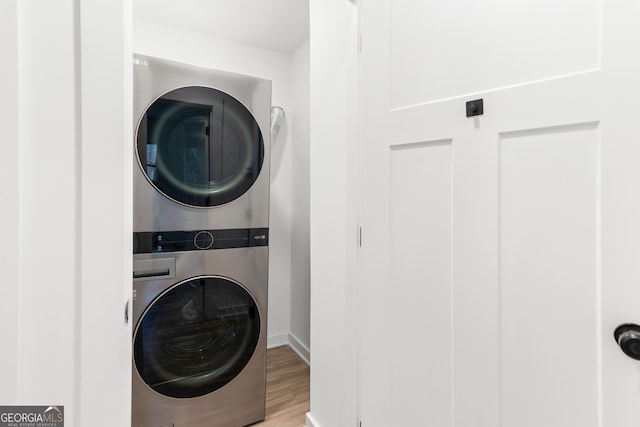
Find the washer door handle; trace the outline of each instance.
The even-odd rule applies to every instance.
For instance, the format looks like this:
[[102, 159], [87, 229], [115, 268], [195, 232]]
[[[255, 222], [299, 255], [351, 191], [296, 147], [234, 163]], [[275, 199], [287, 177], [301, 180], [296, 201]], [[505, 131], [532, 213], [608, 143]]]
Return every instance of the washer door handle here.
[[161, 258], [157, 259], [134, 259], [133, 264], [133, 278], [134, 282], [139, 281], [146, 281], [162, 279], [169, 279], [175, 277], [176, 262], [176, 258]]
[[626, 355], [636, 360], [640, 360], [640, 326], [635, 324], [622, 324], [614, 331], [614, 337], [617, 343]]
[[147, 278], [158, 277], [169, 276], [171, 272], [170, 269], [162, 269], [160, 270], [148, 271], [140, 272], [134, 271], [133, 273], [133, 277], [134, 279], [141, 278]]

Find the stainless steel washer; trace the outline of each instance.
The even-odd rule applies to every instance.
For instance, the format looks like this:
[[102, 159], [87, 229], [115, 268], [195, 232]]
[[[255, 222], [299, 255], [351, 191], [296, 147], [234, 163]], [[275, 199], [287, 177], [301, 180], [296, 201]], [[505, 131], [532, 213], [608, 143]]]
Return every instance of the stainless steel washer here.
[[[134, 263], [133, 344], [132, 425], [136, 427], [240, 427], [262, 420], [265, 414], [265, 394], [267, 303], [268, 229], [244, 231], [213, 230], [143, 233], [136, 233]], [[174, 252], [156, 252], [152, 250], [159, 241], [174, 248]]]

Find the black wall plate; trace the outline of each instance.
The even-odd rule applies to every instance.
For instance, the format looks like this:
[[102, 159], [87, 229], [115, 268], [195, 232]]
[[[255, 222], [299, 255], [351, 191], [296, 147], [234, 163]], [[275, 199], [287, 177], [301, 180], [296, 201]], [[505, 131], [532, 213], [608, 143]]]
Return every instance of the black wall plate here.
[[469, 117], [480, 115], [484, 114], [483, 107], [483, 99], [479, 99], [475, 100], [466, 102], [466, 116]]

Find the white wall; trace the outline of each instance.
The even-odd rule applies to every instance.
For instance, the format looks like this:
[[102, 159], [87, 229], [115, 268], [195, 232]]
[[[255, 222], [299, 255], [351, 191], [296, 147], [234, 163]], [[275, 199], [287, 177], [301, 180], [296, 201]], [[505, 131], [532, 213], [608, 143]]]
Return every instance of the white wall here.
[[[132, 289], [132, 155], [131, 144], [133, 132], [132, 115], [132, 72], [131, 68], [132, 12], [131, 0], [100, 2], [82, 0], [75, 19], [80, 22], [79, 59], [80, 74], [76, 76], [77, 94], [81, 107], [79, 137], [82, 142], [74, 160], [81, 175], [76, 182], [80, 203], [76, 214], [80, 219], [81, 234], [78, 243], [79, 285], [75, 302], [79, 320], [75, 324], [79, 340], [77, 347], [79, 375], [77, 381], [79, 418], [76, 426], [129, 426], [131, 417], [131, 322], [125, 323], [125, 303], [130, 301]], [[128, 318], [131, 319], [131, 306], [126, 304]]]
[[0, 185], [4, 201], [0, 217], [7, 230], [1, 260], [4, 282], [0, 287], [2, 352], [0, 367], [0, 403], [25, 405], [65, 405], [65, 426], [126, 426], [130, 417], [130, 386], [131, 328], [124, 323], [124, 307], [131, 290], [131, 243], [130, 186], [128, 181], [130, 122], [126, 110], [130, 97], [128, 78], [130, 4], [127, 0], [97, 3], [80, 0], [14, 0], [0, 3], [0, 49], [4, 57], [1, 85], [6, 98], [1, 110], [4, 160]]
[[292, 107], [288, 115], [291, 126], [292, 174], [293, 179], [292, 188], [291, 274], [291, 332], [290, 343], [304, 356], [309, 357], [310, 329], [310, 257], [309, 253], [310, 243], [309, 223], [310, 219], [310, 147], [309, 143], [310, 125], [310, 73], [309, 64], [310, 44], [308, 40], [292, 54]]
[[311, 116], [311, 342], [313, 349], [313, 360], [311, 368], [311, 410], [306, 424], [317, 427], [357, 426], [356, 373], [356, 359], [357, 209], [357, 115], [356, 100], [357, 10], [351, 2], [343, 0], [310, 0]]
[[291, 249], [292, 199], [292, 142], [290, 126], [292, 111], [292, 60], [290, 55], [218, 39], [199, 33], [141, 20], [135, 20], [134, 26], [133, 49], [137, 53], [268, 79], [272, 81], [272, 105], [282, 106], [288, 118], [283, 124], [278, 137], [272, 147], [271, 156], [270, 238], [268, 345], [273, 346], [288, 343], [291, 322], [290, 318], [292, 253]]
[[19, 316], [20, 276], [18, 248], [20, 244], [19, 221], [20, 216], [19, 201], [19, 155], [20, 151], [18, 113], [19, 100], [18, 81], [19, 70], [18, 63], [19, 56], [18, 51], [18, 6], [19, 0], [0, 2], [0, 51], [3, 57], [3, 65], [0, 69], [0, 91], [4, 97], [4, 101], [0, 103], [0, 126], [3, 135], [0, 143], [5, 161], [0, 170], [0, 194], [2, 194], [3, 207], [0, 211], [0, 220], [5, 228], [3, 232], [3, 244], [0, 248], [0, 267], [3, 272], [3, 283], [0, 287], [0, 335], [4, 344], [0, 356], [0, 375], [3, 379], [3, 384], [0, 388], [0, 401], [7, 405], [16, 404], [18, 399], [19, 327]]
[[[19, 223], [18, 270], [19, 296], [18, 318], [19, 350], [17, 400], [20, 404], [53, 400], [67, 406], [67, 414], [72, 424], [77, 422], [77, 396], [78, 332], [75, 326], [80, 321], [76, 302], [80, 295], [79, 258], [80, 229], [77, 225], [80, 200], [78, 193], [79, 172], [76, 158], [79, 148], [77, 99], [74, 6], [73, 1], [65, 0], [55, 4], [36, 1], [19, 4], [18, 37], [19, 145], [17, 178], [19, 183]], [[45, 250], [55, 242], [54, 251]], [[31, 120], [38, 117], [37, 126]]]

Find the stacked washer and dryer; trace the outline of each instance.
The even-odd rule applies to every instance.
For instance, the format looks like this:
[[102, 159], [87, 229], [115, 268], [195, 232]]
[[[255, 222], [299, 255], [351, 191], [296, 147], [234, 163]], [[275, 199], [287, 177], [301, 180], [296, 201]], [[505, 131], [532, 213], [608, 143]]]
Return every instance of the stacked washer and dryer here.
[[227, 427], [244, 426], [264, 419], [268, 277], [269, 171], [271, 81], [207, 69], [137, 54], [134, 59], [134, 121], [137, 125], [135, 143], [137, 162], [134, 166], [134, 262], [132, 422], [133, 427]]

